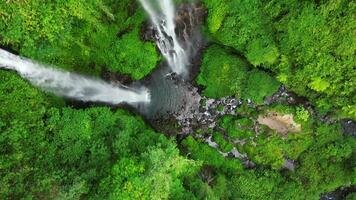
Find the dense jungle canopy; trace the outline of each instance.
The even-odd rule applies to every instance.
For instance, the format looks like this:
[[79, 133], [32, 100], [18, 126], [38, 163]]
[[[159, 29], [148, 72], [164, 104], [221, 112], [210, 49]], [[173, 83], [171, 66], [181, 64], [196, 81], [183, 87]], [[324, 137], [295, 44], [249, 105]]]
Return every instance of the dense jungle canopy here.
[[[201, 0], [200, 4], [206, 9], [206, 16], [201, 32], [208, 42], [202, 53], [199, 73], [193, 83], [201, 89], [201, 96], [215, 99], [230, 96], [241, 98], [245, 103], [236, 110], [237, 116], [226, 115], [217, 120], [218, 128], [206, 131], [197, 130], [196, 135], [211, 135], [219, 149], [212, 148], [203, 140], [191, 135], [183, 137], [171, 133], [168, 126], [165, 132], [154, 129], [139, 115], [123, 108], [95, 105], [84, 108], [75, 106], [66, 100], [36, 88], [12, 71], [0, 69], [0, 199], [179, 199], [304, 200], [320, 199], [322, 195], [343, 188], [356, 187], [356, 136], [344, 133], [341, 121], [346, 119], [351, 122], [356, 120], [356, 1], [345, 0]], [[139, 2], [134, 0], [1, 0], [0, 5], [0, 47], [16, 54], [58, 67], [64, 70], [100, 78], [106, 73], [122, 74], [136, 80], [144, 78], [164, 60], [154, 42], [142, 40], [142, 28], [149, 19]], [[310, 105], [275, 103], [267, 105], [264, 100], [278, 91], [281, 85], [298, 96], [307, 99]], [[222, 155], [219, 151], [228, 152], [234, 148], [244, 155], [256, 166], [246, 167], [241, 160]], [[271, 113], [276, 114], [274, 121], [287, 128], [282, 131], [262, 123], [264, 115], [267, 119]], [[292, 130], [287, 122], [279, 119], [289, 115], [298, 127]], [[348, 200], [356, 200], [356, 194], [349, 192], [342, 197]], [[175, 4], [183, 4], [190, 1], [176, 0]]]

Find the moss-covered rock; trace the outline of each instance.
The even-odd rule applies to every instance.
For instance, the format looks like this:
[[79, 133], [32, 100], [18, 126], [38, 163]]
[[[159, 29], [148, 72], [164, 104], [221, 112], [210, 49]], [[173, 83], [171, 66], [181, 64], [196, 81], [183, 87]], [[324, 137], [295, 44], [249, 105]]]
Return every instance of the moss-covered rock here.
[[203, 58], [203, 62], [200, 73], [197, 79], [197, 83], [205, 87], [203, 94], [209, 97], [216, 98], [235, 95], [240, 96], [242, 93], [244, 84], [248, 69], [247, 63], [244, 60], [233, 54], [227, 50], [216, 45], [213, 45], [207, 49], [205, 53]]
[[273, 95], [273, 93], [277, 92], [280, 86], [280, 83], [275, 79], [265, 72], [255, 69], [250, 72], [249, 72], [246, 84], [243, 91], [242, 96], [243, 99], [250, 99], [256, 104], [263, 104], [264, 100], [265, 97]]

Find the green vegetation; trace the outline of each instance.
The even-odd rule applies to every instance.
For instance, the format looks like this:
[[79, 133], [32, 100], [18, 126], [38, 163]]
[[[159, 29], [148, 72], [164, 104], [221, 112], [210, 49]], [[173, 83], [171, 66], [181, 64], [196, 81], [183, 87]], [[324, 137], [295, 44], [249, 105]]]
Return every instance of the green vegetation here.
[[125, 73], [130, 75], [135, 79], [139, 79], [148, 74], [155, 66], [159, 59], [158, 55], [153, 44], [141, 41], [139, 34], [142, 22], [144, 21], [144, 14], [142, 10], [138, 8], [138, 5], [130, 0], [116, 1], [107, 0], [103, 1], [92, 0], [88, 1], [81, 0], [77, 1], [57, 1], [45, 3], [39, 0], [31, 0], [27, 1], [0, 1], [0, 44], [8, 46], [17, 51], [22, 55], [44, 62], [58, 66], [67, 70], [93, 75], [99, 75], [104, 67], [114, 72]]
[[249, 74], [247, 78], [247, 81], [246, 86], [242, 95], [242, 98], [246, 99], [250, 99], [257, 104], [263, 104], [264, 97], [269, 96], [270, 96], [277, 91], [278, 91], [280, 84], [274, 79], [266, 73], [261, 71], [256, 70], [252, 70]]
[[233, 145], [228, 142], [224, 137], [222, 133], [217, 132], [215, 133], [214, 134], [212, 139], [218, 144], [220, 149], [221, 149], [222, 152], [228, 152], [232, 150], [233, 149]]
[[[345, 135], [338, 120], [344, 118], [356, 119], [355, 20], [356, 3], [350, 0], [318, 1], [276, 0], [202, 0], [208, 11], [206, 22], [202, 29], [210, 42], [203, 54], [201, 70], [196, 81], [203, 89], [202, 95], [212, 98], [235, 96], [245, 101], [236, 110], [237, 115], [224, 115], [216, 121], [217, 127], [206, 130], [198, 126], [195, 134], [170, 138], [151, 129], [141, 117], [122, 109], [94, 106], [84, 109], [73, 108], [62, 99], [46, 93], [34, 87], [13, 72], [0, 69], [0, 199], [64, 199], [68, 200], [91, 199], [162, 199], [283, 200], [319, 200], [322, 194], [344, 187], [356, 186], [356, 142], [355, 137]], [[106, 70], [129, 75], [134, 79], [140, 79], [149, 74], [161, 59], [154, 43], [142, 41], [140, 36], [146, 15], [136, 0], [85, 0], [51, 1], [30, 0], [12, 1], [0, 1], [0, 45], [27, 57], [70, 71], [97, 76]], [[308, 98], [314, 106], [274, 104], [264, 106], [264, 99], [277, 91], [281, 84], [286, 85], [287, 89]], [[271, 115], [292, 116], [295, 123], [301, 127], [298, 131], [290, 131], [289, 124], [282, 120], [275, 120], [278, 126], [287, 127], [284, 131], [259, 123], [259, 118]], [[235, 148], [244, 159], [235, 158], [230, 155], [222, 156]], [[333, 123], [322, 121], [318, 114], [326, 114], [337, 122]], [[205, 140], [198, 137], [209, 137], [218, 145], [217, 149], [208, 145]], [[355, 194], [347, 194], [346, 200], [355, 200]], [[161, 129], [166, 130], [177, 128], [175, 124]], [[228, 107], [218, 106], [216, 111], [221, 112]], [[254, 105], [246, 103], [249, 98]], [[181, 3], [189, 0], [175, 0]]]
[[183, 179], [196, 171], [200, 163], [182, 157], [173, 142], [148, 128], [141, 119], [121, 110], [114, 112], [107, 108], [94, 108], [83, 110], [68, 108], [50, 107], [50, 98], [37, 90], [13, 73], [0, 71], [0, 99], [2, 103], [0, 115], [0, 142], [1, 146], [0, 173], [0, 199], [16, 198], [39, 199], [45, 198], [58, 199], [79, 199], [84, 196], [97, 199], [155, 199], [159, 197], [173, 198], [189, 196], [183, 187]]
[[346, 200], [355, 200], [356, 198], [356, 193], [355, 193], [348, 195], [346, 198]]
[[204, 95], [209, 97], [216, 98], [233, 95], [241, 95], [246, 75], [248, 70], [247, 65], [243, 60], [236, 56], [231, 54], [227, 50], [215, 45], [207, 49], [204, 56], [200, 74], [197, 80], [198, 84], [205, 86]]
[[[209, 186], [202, 184], [200, 189], [204, 188], [204, 194], [199, 193], [203, 198], [244, 199], [314, 199], [319, 199], [322, 193], [332, 191], [340, 187], [355, 184], [354, 175], [356, 142], [354, 138], [344, 136], [341, 132], [341, 128], [338, 124], [332, 125], [313, 120], [304, 121], [305, 117], [296, 121], [302, 123], [302, 131], [297, 133], [288, 133], [288, 135], [281, 135], [268, 127], [260, 125], [256, 133], [253, 126], [257, 118], [246, 115], [226, 116], [221, 119], [219, 129], [226, 131], [225, 138], [219, 133], [214, 133], [213, 140], [219, 144], [221, 150], [230, 150], [234, 145], [240, 153], [244, 154], [259, 167], [251, 170], [229, 166], [237, 159], [230, 158], [220, 159], [214, 157], [220, 156], [217, 151], [200, 141], [188, 137], [182, 143], [188, 150], [188, 154], [191, 158], [203, 161], [203, 166], [196, 179], [203, 179]], [[296, 115], [301, 112], [301, 108], [276, 105], [261, 110], [259, 114], [272, 111]], [[287, 158], [296, 161], [295, 166], [288, 170], [284, 168]], [[225, 180], [220, 184], [219, 180]], [[244, 141], [237, 143], [233, 141]]]
[[228, 50], [215, 45], [213, 45], [207, 49], [204, 55], [200, 74], [197, 79], [197, 83], [205, 87], [203, 94], [209, 97], [216, 98], [227, 96], [236, 96], [252, 100], [257, 104], [262, 104], [264, 97], [271, 95], [278, 90], [279, 86], [278, 82], [266, 73], [255, 69], [252, 70], [244, 59]]
[[202, 0], [209, 10], [206, 33], [217, 43], [231, 47], [239, 53], [243, 54], [252, 65], [265, 68], [274, 72], [283, 84], [300, 95], [308, 97], [318, 108], [320, 112], [334, 112], [336, 116], [342, 117], [347, 116], [356, 119], [356, 110], [355, 85], [356, 81], [355, 58], [354, 54], [356, 46], [354, 12], [355, 14], [355, 2], [347, 0], [329, 1], [308, 1], [286, 0], [280, 1], [274, 0], [262, 1], [254, 0], [250, 1], [242, 0], [231, 1], [227, 0]]

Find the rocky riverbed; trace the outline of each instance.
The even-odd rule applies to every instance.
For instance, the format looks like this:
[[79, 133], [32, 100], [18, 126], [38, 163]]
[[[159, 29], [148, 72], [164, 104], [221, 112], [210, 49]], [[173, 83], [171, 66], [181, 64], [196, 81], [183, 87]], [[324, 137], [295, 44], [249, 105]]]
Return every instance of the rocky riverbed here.
[[[213, 139], [212, 134], [199, 134], [196, 132], [208, 132], [211, 130], [222, 129], [218, 125], [219, 120], [226, 115], [238, 116], [237, 109], [244, 103], [252, 109], [256, 111], [264, 107], [274, 104], [298, 105], [304, 107], [313, 117], [321, 120], [327, 123], [338, 123], [327, 116], [318, 114], [306, 98], [301, 97], [281, 86], [278, 92], [271, 96], [265, 98], [264, 105], [256, 106], [249, 100], [244, 101], [235, 97], [226, 97], [219, 99], [212, 99], [200, 95], [202, 88], [196, 85], [195, 79], [199, 72], [199, 67], [201, 63], [201, 55], [207, 43], [201, 39], [199, 32], [199, 26], [204, 22], [204, 18], [207, 14], [205, 9], [199, 4], [183, 4], [177, 8], [176, 24], [178, 25], [176, 31], [181, 43], [189, 50], [192, 55], [189, 68], [190, 76], [184, 79], [174, 74], [170, 73], [166, 63], [161, 63], [151, 74], [138, 84], [147, 86], [151, 92], [151, 97], [152, 101], [150, 105], [137, 105], [136, 109], [140, 114], [144, 116], [154, 129], [167, 135], [179, 138], [183, 138], [190, 135], [198, 139], [203, 140], [210, 146], [216, 149], [225, 157], [235, 157], [243, 161], [246, 167], [254, 167], [253, 163], [249, 161], [247, 155], [240, 153], [235, 147], [229, 152], [222, 152], [217, 144]], [[150, 41], [155, 41], [156, 37], [156, 30], [147, 22], [142, 27], [141, 32], [143, 40]], [[343, 123], [345, 133], [353, 135], [355, 129], [353, 121], [348, 120]], [[296, 163], [292, 160], [286, 158], [284, 167], [290, 170], [294, 170]], [[254, 130], [258, 131], [258, 120], [252, 119], [255, 121]], [[244, 146], [244, 141], [237, 141], [237, 142]]]

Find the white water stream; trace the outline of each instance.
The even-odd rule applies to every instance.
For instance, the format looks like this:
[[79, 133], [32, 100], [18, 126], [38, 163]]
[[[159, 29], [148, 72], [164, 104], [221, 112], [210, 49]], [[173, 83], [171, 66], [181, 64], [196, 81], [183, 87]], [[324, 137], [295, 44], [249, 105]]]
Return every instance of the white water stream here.
[[0, 68], [4, 68], [17, 71], [22, 77], [30, 81], [33, 85], [38, 86], [43, 89], [61, 96], [87, 102], [100, 102], [112, 104], [117, 104], [123, 102], [131, 104], [140, 103], [150, 103], [150, 96], [148, 90], [143, 88], [137, 89], [115, 86], [100, 80], [96, 80], [92, 78], [85, 77], [80, 75], [59, 70], [15, 55], [4, 50], [0, 49]]
[[[61, 96], [87, 102], [100, 102], [112, 104], [118, 104], [124, 102], [131, 104], [142, 103], [150, 103], [150, 92], [145, 88], [134, 89], [123, 86], [115, 86], [106, 82], [83, 76], [77, 74], [55, 69], [50, 66], [38, 63], [31, 60], [14, 55], [4, 50], [0, 49], [0, 68], [4, 68], [17, 71], [22, 77], [28, 80], [34, 85], [39, 87], [45, 90]], [[175, 31], [176, 27], [175, 21], [176, 11], [172, 0], [139, 0], [146, 11], [149, 15], [152, 23], [156, 31], [155, 38], [157, 44], [162, 54], [166, 59], [172, 71], [179, 75], [186, 75], [189, 62], [188, 52], [182, 46], [179, 42], [177, 35]]]
[[156, 42], [162, 54], [167, 60], [170, 67], [173, 72], [180, 75], [185, 75], [187, 72], [187, 67], [189, 63], [189, 59], [188, 54], [179, 42], [177, 35], [175, 31], [176, 26], [175, 21], [175, 16], [176, 16], [174, 4], [171, 0], [139, 0], [143, 7], [146, 11], [150, 17], [151, 21], [154, 26], [157, 33], [155, 36]]

